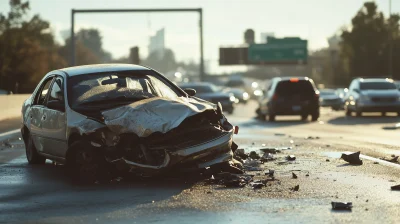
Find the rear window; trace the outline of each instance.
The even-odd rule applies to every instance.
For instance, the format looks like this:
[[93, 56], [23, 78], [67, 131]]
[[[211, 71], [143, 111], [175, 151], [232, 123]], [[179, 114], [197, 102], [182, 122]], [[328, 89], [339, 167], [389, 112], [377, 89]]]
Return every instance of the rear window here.
[[275, 93], [276, 94], [280, 96], [288, 96], [301, 95], [305, 95], [310, 96], [315, 94], [315, 91], [310, 81], [304, 80], [299, 80], [298, 82], [284, 81], [282, 81], [278, 83], [276, 88]]
[[380, 90], [393, 89], [397, 89], [395, 84], [390, 82], [361, 82], [360, 85], [360, 89], [363, 90]]

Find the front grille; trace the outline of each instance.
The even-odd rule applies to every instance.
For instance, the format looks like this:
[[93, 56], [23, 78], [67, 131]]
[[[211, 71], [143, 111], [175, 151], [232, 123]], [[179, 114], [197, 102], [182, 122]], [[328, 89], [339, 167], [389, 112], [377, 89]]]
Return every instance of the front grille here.
[[371, 101], [376, 102], [393, 102], [397, 101], [397, 98], [393, 97], [373, 97], [372, 96]]

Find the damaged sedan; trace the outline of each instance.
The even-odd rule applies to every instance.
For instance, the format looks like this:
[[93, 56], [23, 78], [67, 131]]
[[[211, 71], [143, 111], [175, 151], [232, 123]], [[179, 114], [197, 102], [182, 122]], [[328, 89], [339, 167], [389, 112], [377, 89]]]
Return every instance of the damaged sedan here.
[[42, 164], [48, 159], [64, 164], [78, 176], [84, 179], [96, 179], [104, 175], [110, 169], [146, 176], [159, 174], [172, 169], [183, 170], [193, 170], [227, 166], [233, 167], [233, 152], [237, 147], [233, 141], [233, 134], [237, 133], [238, 128], [231, 125], [224, 116], [221, 105], [208, 102], [195, 97], [196, 91], [192, 89], [182, 90], [156, 71], [142, 66], [117, 64], [103, 64], [72, 67], [53, 71], [45, 75], [31, 96], [24, 103], [22, 110], [22, 134], [26, 147], [26, 156], [29, 164]]

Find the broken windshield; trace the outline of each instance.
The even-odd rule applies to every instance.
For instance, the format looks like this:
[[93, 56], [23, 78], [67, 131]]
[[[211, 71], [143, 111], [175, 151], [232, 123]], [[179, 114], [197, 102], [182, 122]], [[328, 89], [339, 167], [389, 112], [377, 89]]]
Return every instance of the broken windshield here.
[[93, 74], [88, 74], [71, 77], [68, 82], [68, 100], [71, 107], [76, 110], [101, 109], [99, 110], [109, 109], [122, 104], [128, 104], [137, 101], [154, 97], [161, 97], [173, 99], [179, 96], [172, 87], [165, 83], [149, 71], [131, 71], [129, 72], [112, 72]]

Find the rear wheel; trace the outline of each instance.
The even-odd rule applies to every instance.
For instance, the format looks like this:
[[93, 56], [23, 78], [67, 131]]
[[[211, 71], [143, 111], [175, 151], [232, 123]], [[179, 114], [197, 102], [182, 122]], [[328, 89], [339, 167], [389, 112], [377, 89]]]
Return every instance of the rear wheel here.
[[46, 160], [46, 158], [38, 154], [38, 153], [34, 145], [33, 140], [30, 134], [28, 134], [28, 136], [26, 140], [26, 156], [29, 164], [44, 164]]
[[303, 121], [307, 120], [308, 116], [308, 114], [303, 114], [305, 115], [301, 115], [301, 120]]
[[268, 120], [271, 121], [275, 121], [275, 119], [276, 115], [272, 114], [269, 114], [268, 116]]
[[361, 117], [362, 116], [362, 112], [361, 111], [357, 111], [356, 114], [357, 117]]
[[319, 114], [313, 114], [310, 116], [312, 116], [311, 120], [313, 121], [317, 121], [319, 117]]
[[351, 116], [352, 114], [352, 112], [347, 108], [345, 113], [347, 117], [348, 116]]
[[382, 116], [386, 116], [386, 112], [382, 112], [381, 114]]
[[397, 112], [397, 116], [400, 116], [400, 112]]

